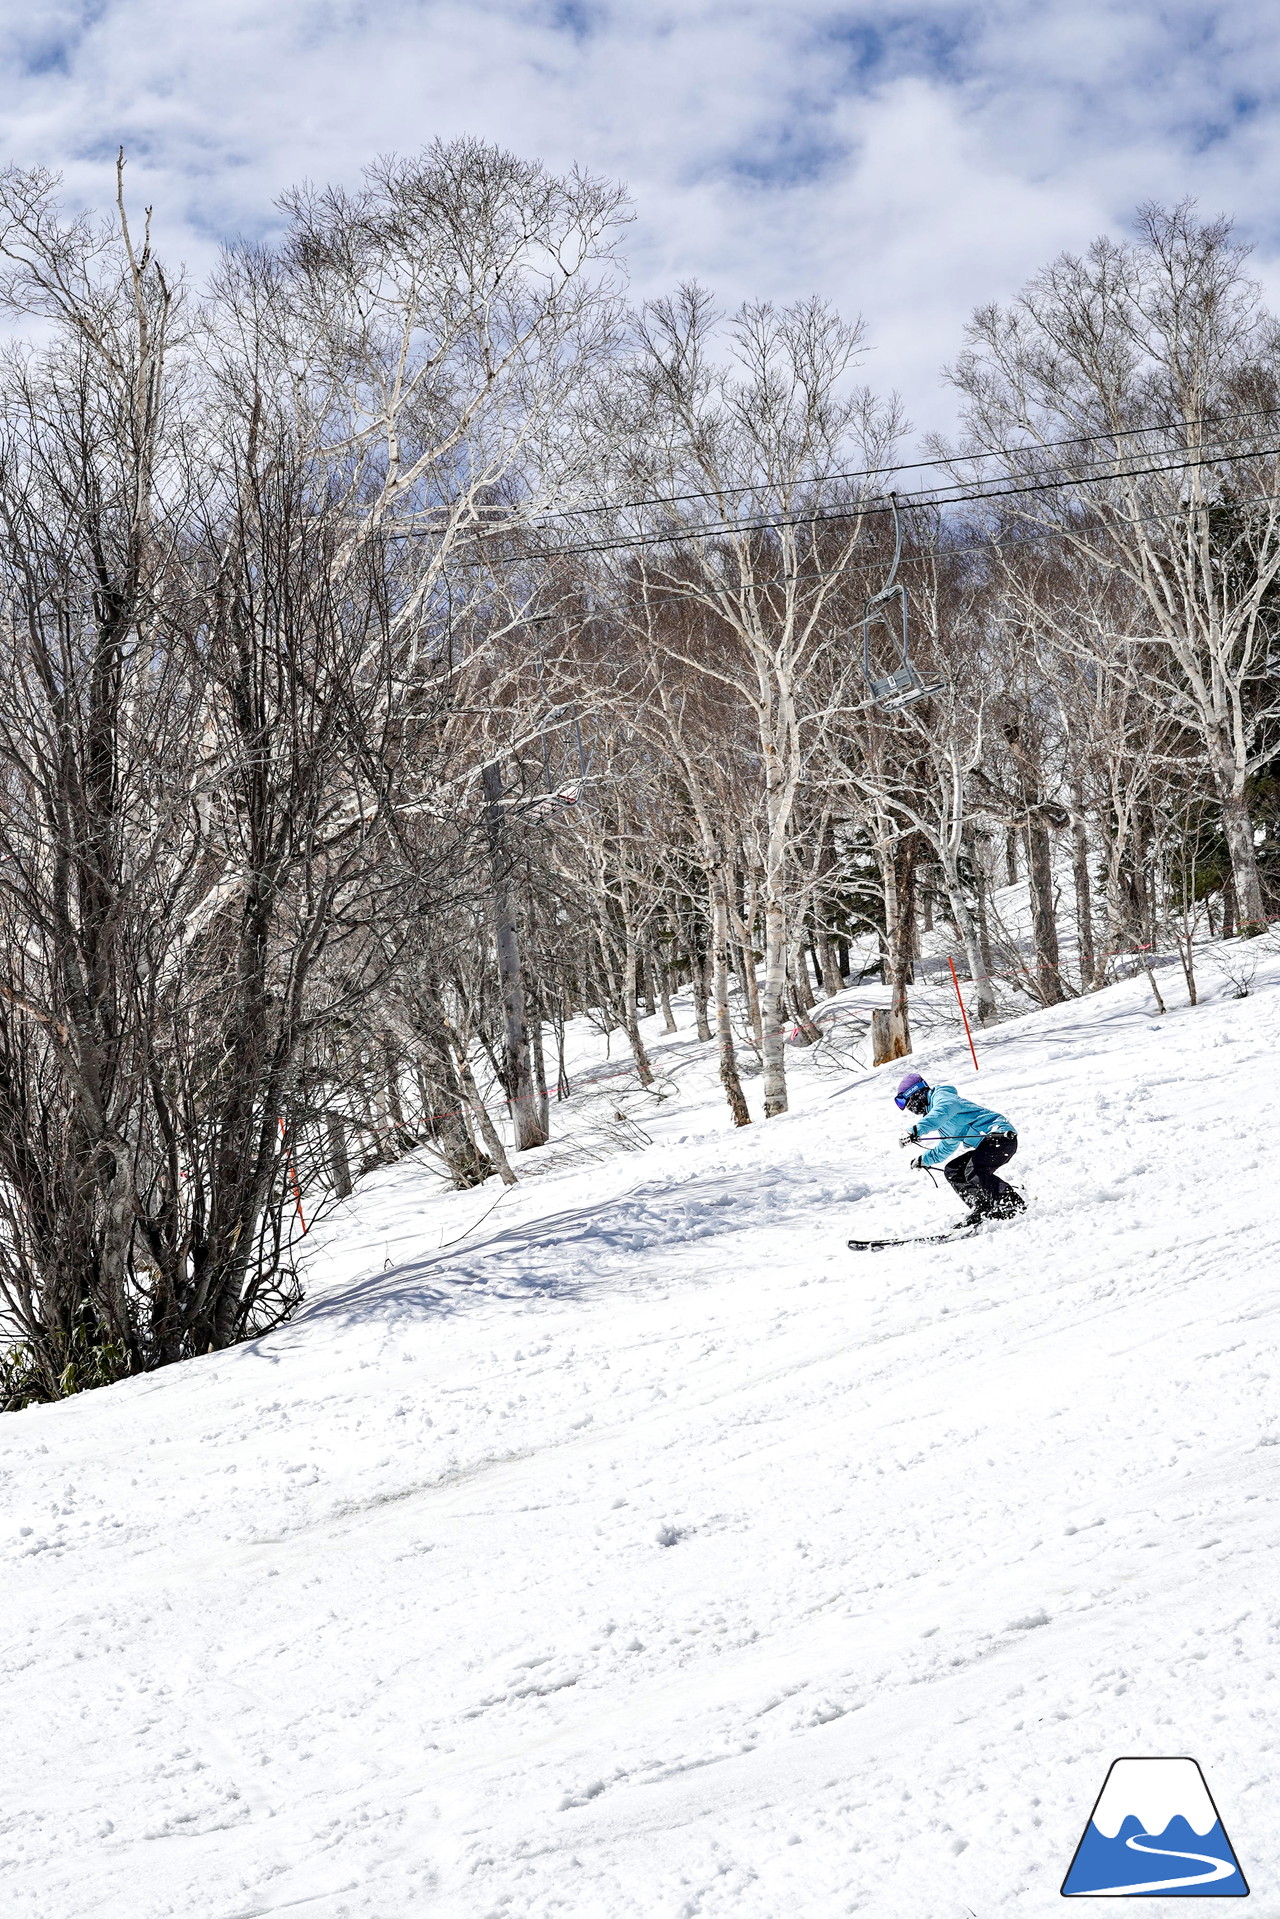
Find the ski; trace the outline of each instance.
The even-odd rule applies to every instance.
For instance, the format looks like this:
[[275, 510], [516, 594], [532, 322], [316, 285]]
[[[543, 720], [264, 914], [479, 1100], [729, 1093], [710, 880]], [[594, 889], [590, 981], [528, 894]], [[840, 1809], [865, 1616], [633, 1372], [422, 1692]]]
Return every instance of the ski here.
[[938, 1233], [908, 1238], [886, 1239], [851, 1239], [846, 1243], [851, 1250], [880, 1250], [897, 1247], [948, 1242], [976, 1234], [980, 1229], [980, 1224], [963, 1224]]

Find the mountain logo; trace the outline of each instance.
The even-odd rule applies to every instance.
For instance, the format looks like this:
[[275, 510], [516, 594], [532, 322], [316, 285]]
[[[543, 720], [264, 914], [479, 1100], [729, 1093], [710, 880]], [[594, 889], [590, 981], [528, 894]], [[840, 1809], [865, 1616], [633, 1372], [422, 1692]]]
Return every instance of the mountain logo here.
[[1188, 1757], [1124, 1758], [1113, 1761], [1060, 1891], [1064, 1897], [1154, 1895], [1247, 1897], [1250, 1893], [1197, 1761]]

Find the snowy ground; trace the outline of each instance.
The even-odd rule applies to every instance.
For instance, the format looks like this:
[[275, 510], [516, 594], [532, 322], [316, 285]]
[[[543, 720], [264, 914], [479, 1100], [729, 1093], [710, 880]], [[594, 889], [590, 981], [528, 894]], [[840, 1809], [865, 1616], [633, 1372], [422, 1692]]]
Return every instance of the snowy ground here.
[[844, 1250], [849, 1233], [924, 1231], [956, 1216], [955, 1202], [906, 1169], [886, 1073], [794, 1053], [794, 1112], [732, 1133], [707, 1055], [685, 1030], [653, 1047], [674, 1091], [643, 1120], [651, 1145], [623, 1152], [608, 1116], [625, 1074], [559, 1113], [576, 1137], [482, 1220], [500, 1188], [455, 1196], [415, 1160], [375, 1176], [314, 1237], [311, 1302], [292, 1326], [256, 1345], [0, 1421], [4, 1695], [0, 1883], [7, 1908], [39, 1919], [306, 1918], [827, 1919], [975, 1919], [1062, 1911], [1057, 1891], [1109, 1763], [1117, 1755], [1191, 1754], [1200, 1761], [1262, 1913], [1280, 1913], [1280, 1560], [1276, 1091], [1280, 958], [1269, 952], [1243, 1001], [1205, 969], [1206, 1004], [1190, 1009], [1176, 968], [1161, 974], [1171, 1012], [1155, 1020], [1145, 978], [980, 1037], [976, 1081], [937, 987], [920, 992], [936, 1028], [912, 1062], [1012, 1115], [1031, 1214], [973, 1241], [864, 1256]]

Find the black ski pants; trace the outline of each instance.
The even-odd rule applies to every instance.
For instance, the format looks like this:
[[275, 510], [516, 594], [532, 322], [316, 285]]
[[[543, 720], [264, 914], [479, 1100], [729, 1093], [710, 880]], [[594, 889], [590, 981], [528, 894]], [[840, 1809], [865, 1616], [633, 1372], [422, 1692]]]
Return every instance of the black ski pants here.
[[945, 1176], [959, 1197], [981, 1217], [1004, 1217], [1022, 1210], [1026, 1203], [1013, 1188], [995, 1175], [995, 1169], [1007, 1163], [1018, 1150], [1016, 1134], [991, 1133], [973, 1149], [952, 1158], [944, 1167]]

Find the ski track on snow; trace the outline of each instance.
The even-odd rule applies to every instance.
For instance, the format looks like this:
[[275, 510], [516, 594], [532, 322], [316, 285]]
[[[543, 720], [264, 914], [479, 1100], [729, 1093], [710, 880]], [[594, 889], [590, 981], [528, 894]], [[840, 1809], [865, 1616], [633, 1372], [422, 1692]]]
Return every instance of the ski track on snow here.
[[[310, 1301], [291, 1327], [248, 1347], [0, 1422], [5, 1728], [0, 1868], [10, 1909], [42, 1919], [396, 1919], [419, 1911], [465, 1919], [763, 1919], [1048, 1914], [1110, 1760], [1123, 1752], [1193, 1752], [1203, 1765], [1256, 1895], [1275, 1883], [1280, 1844], [1273, 1690], [1280, 1648], [1275, 1139], [1280, 960], [1265, 954], [1254, 994], [1151, 1014], [1144, 980], [979, 1034], [980, 1080], [940, 1011], [915, 1063], [1011, 1114], [1023, 1146], [1008, 1172], [1032, 1200], [1025, 1220], [968, 1241], [854, 1255], [847, 1237], [937, 1230], [956, 1204], [907, 1171], [886, 1073], [839, 1075], [793, 1053], [794, 1112], [735, 1134], [728, 1128], [709, 1050], [670, 1041], [679, 1092], [644, 1118], [652, 1146], [525, 1179], [486, 1219], [494, 1189], [454, 1195], [416, 1158], [372, 1176], [313, 1236]], [[830, 1010], [875, 1003], [867, 988]]]

